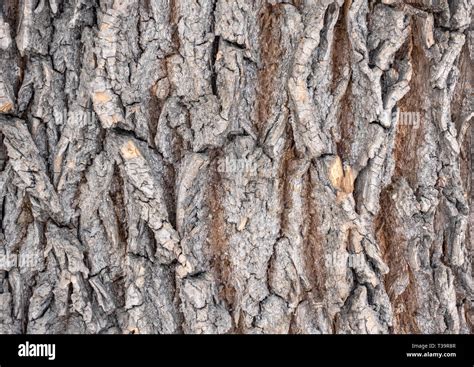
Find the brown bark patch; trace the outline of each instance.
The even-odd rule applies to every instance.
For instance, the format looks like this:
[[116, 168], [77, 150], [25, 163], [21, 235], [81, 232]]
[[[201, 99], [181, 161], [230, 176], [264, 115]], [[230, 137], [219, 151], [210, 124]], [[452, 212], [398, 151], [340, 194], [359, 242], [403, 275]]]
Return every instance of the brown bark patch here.
[[[335, 26], [334, 31], [331, 54], [332, 58], [331, 66], [332, 78], [331, 91], [334, 92], [340, 79], [344, 69], [349, 65], [350, 55], [350, 41], [347, 32], [346, 22], [345, 20], [348, 9], [345, 5], [343, 9], [339, 14], [339, 17]], [[346, 0], [346, 4], [350, 2]]]
[[[420, 333], [414, 317], [418, 308], [415, 284], [415, 280], [406, 258], [407, 240], [400, 231], [403, 219], [395, 216], [395, 205], [391, 197], [391, 186], [381, 191], [380, 210], [374, 221], [374, 226], [376, 239], [380, 247], [382, 258], [389, 268], [389, 273], [385, 275], [383, 280], [394, 311], [394, 320], [393, 333]], [[397, 279], [404, 275], [408, 275], [409, 279], [408, 287], [399, 295], [393, 293], [393, 286]]]
[[352, 82], [349, 80], [349, 84], [345, 93], [341, 100], [338, 116], [339, 123], [340, 139], [336, 142], [337, 154], [341, 157], [342, 161], [349, 161], [351, 153], [351, 149], [354, 135], [355, 131], [353, 110], [352, 105]]
[[224, 209], [222, 201], [224, 194], [220, 176], [217, 167], [219, 159], [216, 155], [210, 165], [210, 169], [211, 175], [209, 188], [207, 194], [207, 203], [209, 210], [209, 220], [208, 224], [209, 228], [208, 238], [210, 250], [211, 268], [214, 269], [219, 287], [219, 296], [226, 302], [231, 310], [236, 301], [235, 297], [236, 293], [235, 289], [232, 285], [232, 269], [230, 260], [226, 253], [228, 245], [228, 240], [225, 229], [227, 227], [224, 215]]
[[304, 212], [307, 216], [302, 220], [305, 225], [303, 230], [304, 246], [304, 255], [307, 272], [311, 286], [311, 291], [314, 301], [319, 302], [324, 300], [327, 291], [326, 284], [327, 271], [325, 261], [324, 238], [318, 229], [320, 226], [320, 216], [317, 210], [318, 206], [317, 198], [314, 194], [313, 186], [311, 182], [310, 168], [305, 176], [305, 193], [304, 197], [305, 203]]
[[259, 135], [265, 130], [274, 102], [274, 93], [277, 87], [280, 63], [283, 52], [281, 48], [281, 20], [282, 12], [279, 6], [275, 5], [267, 4], [263, 8], [260, 17], [260, 63], [258, 73], [257, 104], [257, 123], [256, 128]]
[[428, 101], [426, 97], [426, 92], [431, 90], [430, 83], [430, 65], [422, 45], [421, 32], [416, 22], [412, 21], [412, 35], [405, 47], [411, 48], [410, 59], [413, 69], [409, 92], [399, 101], [398, 106], [400, 113], [417, 113], [420, 117], [418, 127], [401, 123], [398, 124], [394, 150], [394, 158], [396, 163], [394, 177], [405, 177], [413, 188], [416, 186], [417, 177], [416, 175], [418, 163], [417, 148], [423, 144], [425, 119], [427, 117]]
[[20, 12], [20, 1], [18, 0], [4, 0], [3, 2], [2, 0], [3, 6], [3, 13], [5, 17], [5, 19], [9, 24], [11, 28], [12, 32], [16, 33], [17, 28], [19, 20], [21, 19]]

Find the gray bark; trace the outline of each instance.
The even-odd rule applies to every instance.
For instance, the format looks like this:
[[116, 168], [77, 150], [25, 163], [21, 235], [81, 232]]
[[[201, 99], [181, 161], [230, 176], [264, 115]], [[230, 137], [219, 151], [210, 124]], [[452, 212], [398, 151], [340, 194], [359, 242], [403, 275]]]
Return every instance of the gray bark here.
[[471, 333], [474, 325], [472, 263], [474, 158], [472, 72], [474, 45], [470, 0], [292, 0], [2, 0], [0, 7], [0, 215], [0, 333]]

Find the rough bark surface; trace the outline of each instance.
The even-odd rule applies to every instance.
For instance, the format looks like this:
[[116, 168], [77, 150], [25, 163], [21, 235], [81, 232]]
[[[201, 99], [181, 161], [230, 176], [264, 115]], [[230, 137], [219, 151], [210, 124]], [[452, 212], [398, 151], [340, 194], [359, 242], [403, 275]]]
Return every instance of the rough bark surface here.
[[0, 333], [472, 333], [474, 323], [472, 266], [474, 137], [472, 133], [474, 36], [471, 18], [472, 0], [292, 0], [2, 0], [0, 4]]

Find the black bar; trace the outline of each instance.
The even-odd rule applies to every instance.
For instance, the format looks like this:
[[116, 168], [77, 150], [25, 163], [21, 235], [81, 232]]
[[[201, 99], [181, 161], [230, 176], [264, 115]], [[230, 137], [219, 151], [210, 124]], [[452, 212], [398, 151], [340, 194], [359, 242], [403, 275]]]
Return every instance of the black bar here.
[[[118, 335], [0, 335], [0, 367], [16, 366], [20, 363], [34, 365], [38, 362], [49, 364], [64, 361], [101, 361], [110, 360], [133, 361], [146, 360], [150, 361], [181, 360], [272, 360], [371, 361], [381, 360], [390, 361], [402, 361], [411, 364], [422, 364], [454, 366], [461, 365], [474, 366], [473, 335], [281, 335]], [[18, 355], [21, 349], [25, 355], [26, 341], [31, 349], [31, 344], [55, 344], [54, 360], [49, 360], [47, 356], [38, 357]], [[422, 353], [417, 356], [408, 356], [407, 353]], [[33, 345], [33, 353], [37, 350]]]

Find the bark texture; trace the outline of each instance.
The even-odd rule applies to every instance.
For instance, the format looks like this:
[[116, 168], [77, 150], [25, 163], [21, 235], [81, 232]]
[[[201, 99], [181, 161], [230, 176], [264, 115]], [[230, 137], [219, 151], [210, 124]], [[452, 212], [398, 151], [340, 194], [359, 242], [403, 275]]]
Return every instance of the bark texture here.
[[472, 0], [272, 0], [1, 0], [0, 5], [0, 298], [0, 333], [471, 333], [474, 325], [472, 264], [474, 212], [472, 208], [474, 141], [472, 132], [474, 36], [471, 19]]

